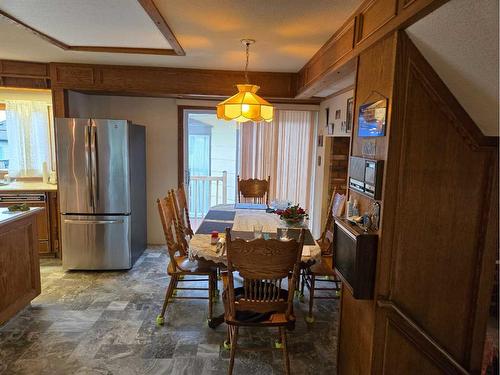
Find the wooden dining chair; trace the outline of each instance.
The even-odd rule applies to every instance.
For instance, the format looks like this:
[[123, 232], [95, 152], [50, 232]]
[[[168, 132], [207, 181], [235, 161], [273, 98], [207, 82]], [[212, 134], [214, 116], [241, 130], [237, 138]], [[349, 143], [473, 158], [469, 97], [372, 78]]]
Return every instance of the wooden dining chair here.
[[[167, 197], [157, 200], [158, 209], [165, 237], [167, 249], [170, 260], [167, 269], [170, 280], [161, 312], [157, 317], [157, 324], [164, 325], [164, 318], [167, 306], [170, 300], [174, 298], [183, 299], [208, 299], [208, 320], [209, 324], [213, 315], [213, 309], [212, 304], [214, 299], [217, 281], [216, 268], [212, 263], [194, 260], [190, 260], [188, 254], [188, 250], [180, 239], [179, 224], [176, 220], [174, 197], [170, 191]], [[204, 290], [208, 291], [208, 297], [192, 296], [179, 296], [175, 294], [176, 290]], [[208, 288], [192, 287], [179, 287], [178, 282], [204, 282], [208, 282]], [[207, 276], [207, 278], [187, 278], [184, 276]]]
[[270, 177], [269, 175], [267, 180], [251, 179], [241, 180], [238, 174], [237, 179], [238, 202], [241, 203], [243, 197], [245, 203], [246, 202], [251, 201], [251, 203], [265, 204], [268, 205], [269, 203]]
[[190, 239], [194, 234], [191, 224], [189, 216], [189, 212], [187, 200], [187, 196], [185, 186], [185, 184], [181, 184], [177, 190], [176, 189], [174, 195], [176, 199], [174, 201], [176, 205], [176, 211], [179, 217], [177, 217], [181, 224], [181, 228]]
[[[274, 346], [283, 350], [285, 374], [290, 374], [290, 367], [287, 343], [286, 329], [293, 329], [295, 322], [295, 317], [293, 313], [293, 299], [296, 282], [299, 276], [301, 255], [304, 241], [305, 229], [301, 230], [299, 240], [282, 241], [275, 239], [257, 239], [249, 241], [231, 238], [231, 232], [229, 227], [226, 231], [227, 261], [227, 273], [223, 273], [224, 289], [223, 298], [224, 302], [225, 320], [228, 326], [228, 338], [224, 346], [230, 348], [229, 374], [232, 374], [237, 346], [239, 327], [278, 327], [280, 338]], [[235, 289], [233, 273], [239, 272], [239, 277], [243, 279], [243, 286]]]
[[[333, 247], [333, 232], [332, 228], [334, 220], [334, 216], [341, 216], [345, 203], [345, 195], [339, 194], [334, 190], [328, 206], [325, 226], [320, 238], [316, 241], [321, 250], [321, 261], [313, 264], [302, 267], [301, 288], [300, 293], [302, 301], [306, 287], [309, 292], [309, 306], [308, 313], [305, 319], [309, 324], [314, 322], [313, 309], [314, 299], [338, 299], [339, 297], [341, 282], [334, 270]], [[321, 291], [322, 295], [316, 295], [315, 291]], [[323, 286], [328, 284], [333, 285], [329, 287]]]

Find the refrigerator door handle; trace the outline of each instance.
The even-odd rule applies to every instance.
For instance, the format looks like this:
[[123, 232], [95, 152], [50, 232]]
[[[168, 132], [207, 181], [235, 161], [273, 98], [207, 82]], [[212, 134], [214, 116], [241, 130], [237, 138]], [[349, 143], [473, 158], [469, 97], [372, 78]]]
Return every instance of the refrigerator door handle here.
[[94, 200], [92, 188], [93, 185], [92, 180], [92, 159], [90, 149], [90, 133], [91, 125], [86, 125], [85, 130], [85, 158], [86, 168], [87, 184], [89, 195], [89, 203], [93, 210], [94, 207]]
[[66, 219], [65, 218], [64, 223], [73, 224], [81, 224], [85, 225], [92, 224], [119, 224], [124, 223], [124, 220], [80, 220]]
[[99, 199], [99, 189], [98, 166], [99, 163], [98, 158], [98, 148], [97, 131], [95, 123], [92, 121], [90, 128], [91, 128], [91, 136], [90, 140], [91, 144], [91, 159], [92, 163], [91, 167], [92, 179], [92, 188], [91, 188], [93, 199], [93, 205], [94, 211], [96, 211]]

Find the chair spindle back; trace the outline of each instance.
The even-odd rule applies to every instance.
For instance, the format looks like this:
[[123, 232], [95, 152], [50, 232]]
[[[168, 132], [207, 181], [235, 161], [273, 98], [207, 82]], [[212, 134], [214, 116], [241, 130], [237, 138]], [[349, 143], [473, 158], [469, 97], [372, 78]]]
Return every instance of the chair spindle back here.
[[174, 200], [173, 196], [170, 191], [165, 198], [157, 199], [157, 204], [160, 217], [165, 237], [167, 249], [171, 262], [174, 266], [174, 269], [178, 269], [177, 263], [175, 258], [178, 254], [185, 255], [185, 249], [179, 240], [178, 231], [178, 225], [176, 219]]
[[269, 204], [270, 177], [268, 176], [267, 180], [252, 179], [241, 180], [239, 175], [237, 179], [238, 197], [238, 202], [241, 202], [242, 198], [246, 200], [251, 199], [252, 203]]
[[[228, 277], [230, 312], [234, 317], [236, 311], [251, 311], [263, 313], [272, 311], [277, 312], [285, 312], [287, 317], [292, 313], [293, 299], [296, 282], [299, 276], [300, 264], [305, 232], [303, 228], [298, 241], [282, 241], [275, 239], [257, 239], [249, 241], [238, 239], [232, 239], [229, 227], [226, 231], [226, 238], [228, 269]], [[244, 295], [235, 301], [233, 274], [236, 270], [243, 279]], [[282, 280], [288, 278], [288, 294], [285, 298], [281, 291], [283, 285]]]

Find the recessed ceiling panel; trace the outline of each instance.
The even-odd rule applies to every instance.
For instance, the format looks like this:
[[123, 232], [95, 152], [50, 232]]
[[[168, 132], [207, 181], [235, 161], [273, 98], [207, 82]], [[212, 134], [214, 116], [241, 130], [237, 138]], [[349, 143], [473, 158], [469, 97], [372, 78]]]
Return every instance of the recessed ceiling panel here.
[[[141, 65], [212, 69], [243, 70], [245, 61], [245, 51], [239, 40], [243, 38], [250, 38], [258, 40], [250, 49], [249, 71], [297, 72], [346, 20], [362, 2], [361, 0], [190, 0], [153, 0], [156, 7], [170, 27], [186, 53], [186, 56], [136, 55], [129, 54], [71, 51], [58, 48], [30, 32], [0, 17], [0, 58], [17, 60], [70, 62], [104, 64]], [[44, 24], [57, 29], [57, 37], [67, 44], [106, 45], [134, 47], [169, 48], [157, 30], [148, 26], [154, 26], [137, 0], [0, 0], [0, 9], [5, 11], [52, 36]], [[64, 18], [63, 12], [78, 13], [75, 23], [65, 21], [64, 25], [55, 18], [54, 14]], [[116, 14], [104, 16], [100, 8], [117, 8]], [[54, 10], [43, 11], [44, 6]], [[24, 13], [17, 12], [17, 8], [22, 8]]]
[[171, 49], [170, 45], [146, 13], [137, 0], [1, 0], [0, 9], [35, 29], [70, 46], [95, 46], [118, 47], [147, 48], [158, 48]]

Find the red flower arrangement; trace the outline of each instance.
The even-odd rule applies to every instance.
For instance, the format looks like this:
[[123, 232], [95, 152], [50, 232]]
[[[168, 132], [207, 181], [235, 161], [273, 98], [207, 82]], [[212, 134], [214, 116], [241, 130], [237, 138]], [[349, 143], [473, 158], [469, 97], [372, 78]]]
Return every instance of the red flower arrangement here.
[[302, 223], [304, 219], [309, 217], [305, 209], [301, 208], [297, 203], [296, 205], [290, 206], [284, 210], [276, 210], [275, 213], [281, 217], [279, 218], [289, 224], [295, 224]]

